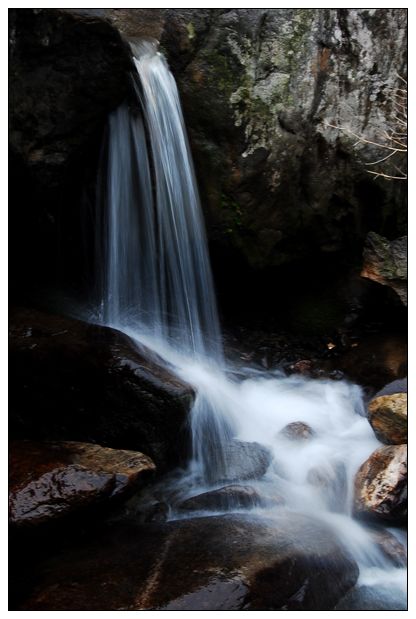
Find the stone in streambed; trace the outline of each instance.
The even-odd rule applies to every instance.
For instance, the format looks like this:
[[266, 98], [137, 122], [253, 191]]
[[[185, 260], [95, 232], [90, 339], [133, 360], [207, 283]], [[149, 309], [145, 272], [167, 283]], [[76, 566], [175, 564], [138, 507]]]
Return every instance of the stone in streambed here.
[[385, 556], [387, 558], [397, 567], [405, 567], [407, 564], [407, 554], [405, 546], [391, 533], [385, 529], [369, 529], [368, 532], [374, 542]]
[[407, 515], [407, 445], [392, 445], [382, 447], [376, 450], [363, 464], [358, 471], [355, 478], [355, 485], [354, 508], [356, 515], [364, 517], [369, 517], [381, 520], [400, 523], [404, 521]]
[[358, 566], [325, 525], [296, 513], [288, 512], [273, 520], [239, 514], [197, 518], [138, 526], [134, 523], [120, 523], [95, 534], [84, 543], [68, 548], [43, 561], [36, 571], [36, 581], [24, 601], [19, 604], [18, 610], [269, 610], [319, 610], [332, 609], [358, 579]]
[[249, 486], [236, 485], [227, 486], [197, 495], [189, 498], [181, 502], [177, 507], [181, 510], [189, 511], [210, 510], [214, 511], [218, 510], [222, 510], [254, 507], [261, 504], [261, 498], [255, 489]]
[[72, 514], [81, 512], [97, 504], [127, 495], [141, 484], [156, 468], [152, 460], [143, 453], [105, 448], [98, 445], [76, 442], [55, 442], [43, 443], [27, 441], [16, 441], [11, 443], [10, 452], [10, 523], [16, 527], [40, 525]]
[[232, 440], [223, 446], [222, 451], [223, 467], [216, 472], [217, 481], [234, 481], [256, 479], [260, 479], [266, 472], [272, 460], [272, 455], [268, 448], [256, 442], [247, 442], [236, 440]]
[[396, 393], [389, 395], [382, 395], [375, 398], [368, 404], [368, 419], [378, 439], [385, 444], [394, 444], [399, 445], [407, 442], [407, 393]]
[[288, 439], [296, 441], [309, 439], [315, 435], [315, 431], [307, 424], [299, 421], [300, 422], [293, 422], [286, 425], [278, 434]]
[[400, 393], [407, 393], [408, 389], [408, 381], [406, 376], [405, 378], [401, 378], [394, 380], [387, 384], [379, 391], [374, 395], [373, 399], [374, 399], [380, 396], [397, 394]]

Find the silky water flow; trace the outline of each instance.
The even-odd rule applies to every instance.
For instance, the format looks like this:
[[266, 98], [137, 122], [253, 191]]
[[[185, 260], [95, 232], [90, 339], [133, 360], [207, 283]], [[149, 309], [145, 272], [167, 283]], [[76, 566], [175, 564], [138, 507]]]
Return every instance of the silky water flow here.
[[[110, 115], [106, 153], [101, 165], [99, 188], [99, 280], [101, 284], [100, 321], [118, 329], [166, 361], [175, 372], [195, 388], [196, 398], [191, 414], [193, 456], [187, 472], [174, 482], [182, 499], [224, 486], [228, 473], [230, 447], [254, 445], [271, 454], [271, 461], [265, 476], [249, 483], [266, 500], [250, 507], [250, 514], [272, 517], [285, 509], [305, 513], [328, 524], [352, 553], [361, 569], [358, 585], [375, 590], [378, 601], [386, 596], [386, 607], [406, 608], [406, 569], [395, 566], [381, 551], [363, 525], [353, 519], [351, 512], [354, 475], [359, 467], [380, 444], [365, 417], [361, 389], [345, 381], [316, 380], [247, 368], [237, 370], [224, 356], [202, 212], [176, 84], [167, 64], [153, 42], [143, 41], [131, 45], [136, 72], [132, 77], [137, 101], [121, 106]], [[279, 432], [288, 424], [301, 421], [308, 424], [314, 431], [313, 439], [294, 443]], [[266, 498], [276, 493], [284, 499], [284, 509]], [[224, 511], [242, 511], [231, 503], [224, 506]], [[170, 518], [187, 517], [173, 509]], [[327, 483], [312, 483], [316, 474]], [[391, 528], [390, 533], [398, 537], [402, 533]]]

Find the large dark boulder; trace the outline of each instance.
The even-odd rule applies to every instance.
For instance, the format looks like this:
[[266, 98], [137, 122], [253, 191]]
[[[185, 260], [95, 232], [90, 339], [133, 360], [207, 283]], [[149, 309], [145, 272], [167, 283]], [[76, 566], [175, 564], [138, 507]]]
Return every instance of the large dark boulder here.
[[10, 430], [12, 438], [85, 441], [96, 442], [110, 447], [140, 451], [150, 456], [161, 469], [178, 464], [188, 455], [188, 415], [194, 398], [192, 389], [155, 360], [145, 356], [127, 336], [116, 330], [72, 319], [29, 310], [12, 312], [10, 319]]
[[298, 514], [288, 512], [279, 519], [269, 520], [239, 515], [216, 516], [175, 521], [164, 524], [130, 525], [122, 523], [93, 536], [83, 545], [78, 544], [42, 562], [37, 568], [31, 593], [16, 605], [21, 610], [281, 610], [330, 610], [357, 581], [358, 568], [355, 562], [324, 525]]
[[71, 11], [59, 9], [11, 9], [10, 14], [10, 84], [11, 94], [10, 143], [13, 154], [23, 161], [40, 187], [47, 190], [63, 183], [71, 165], [98, 129], [102, 129], [108, 112], [122, 102], [128, 91], [128, 73], [131, 68], [128, 47], [116, 29], [105, 19], [104, 11]]
[[91, 233], [88, 228], [91, 204], [94, 200], [96, 170], [108, 114], [129, 95], [131, 60], [128, 45], [105, 17], [103, 10], [27, 9], [9, 10], [10, 152], [10, 177], [11, 293], [17, 300], [36, 293], [40, 286], [71, 284], [81, 286], [86, 281], [86, 257], [82, 243]]
[[92, 508], [105, 505], [126, 497], [136, 489], [154, 472], [156, 467], [150, 458], [139, 452], [111, 449], [92, 444], [68, 441], [52, 442], [14, 441], [10, 447], [9, 486], [9, 523], [15, 527], [31, 527], [68, 517], [74, 514], [79, 515]]

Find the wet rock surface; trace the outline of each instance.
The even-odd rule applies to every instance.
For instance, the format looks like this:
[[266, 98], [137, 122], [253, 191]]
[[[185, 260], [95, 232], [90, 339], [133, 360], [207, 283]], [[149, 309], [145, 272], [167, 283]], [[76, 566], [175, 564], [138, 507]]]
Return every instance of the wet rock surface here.
[[404, 521], [407, 515], [407, 445], [393, 445], [378, 448], [360, 468], [355, 477], [354, 509], [357, 516], [372, 518], [387, 521], [400, 523]]
[[139, 452], [116, 450], [91, 444], [76, 442], [48, 442], [14, 441], [10, 445], [9, 522], [16, 527], [39, 525], [80, 512], [95, 505], [101, 504], [117, 497], [127, 496], [154, 473], [156, 467], [150, 458]]
[[126, 523], [122, 526], [108, 528], [89, 539], [85, 545], [62, 549], [40, 564], [30, 592], [18, 606], [20, 610], [271, 610], [322, 610], [332, 608], [355, 583], [358, 575], [358, 568], [347, 552], [336, 541], [331, 532], [319, 523], [294, 513], [289, 513], [276, 521], [238, 515], [216, 516], [141, 526]]
[[145, 356], [127, 336], [113, 329], [32, 310], [19, 310], [10, 315], [10, 437], [19, 439], [74, 440], [99, 443], [105, 446], [140, 451], [150, 456], [161, 469], [177, 464], [186, 458], [188, 451], [188, 414], [193, 401], [193, 390], [153, 359]]
[[373, 529], [368, 531], [372, 539], [378, 546], [385, 556], [397, 567], [405, 567], [407, 564], [407, 551], [405, 546], [395, 536], [386, 529]]
[[[271, 331], [267, 332], [260, 329], [244, 327], [236, 327], [226, 333], [226, 351], [236, 367], [241, 367], [244, 373], [249, 368], [253, 370], [280, 370], [286, 375], [297, 373], [312, 378], [328, 378], [332, 380], [348, 379], [364, 387], [370, 397], [380, 394], [376, 392], [396, 380], [401, 381], [407, 374], [407, 339], [405, 334], [391, 333], [374, 334], [375, 330], [380, 330], [381, 326], [363, 325], [363, 327], [354, 329], [347, 333], [342, 332], [319, 336], [304, 335], [287, 330]], [[392, 393], [401, 391], [403, 387], [395, 387]]]
[[396, 610], [403, 611], [407, 610], [407, 605], [403, 594], [400, 590], [396, 591], [392, 591], [390, 587], [376, 586], [357, 586], [352, 589], [335, 608], [336, 612], [345, 610], [350, 611], [368, 611], [372, 610], [377, 611], [392, 611]]
[[399, 393], [390, 395], [382, 395], [375, 398], [368, 404], [368, 419], [378, 439], [385, 444], [394, 444], [399, 445], [407, 443], [407, 393]]
[[188, 511], [208, 510], [219, 511], [231, 509], [246, 508], [254, 507], [262, 503], [261, 497], [253, 487], [234, 484], [200, 494], [189, 498], [176, 505], [178, 509]]
[[227, 443], [223, 446], [222, 453], [224, 461], [224, 466], [219, 468], [216, 474], [219, 481], [234, 481], [256, 479], [260, 479], [266, 472], [272, 460], [272, 455], [266, 447], [256, 442], [247, 442], [234, 440]]
[[302, 441], [307, 440], [311, 438], [315, 435], [315, 431], [307, 424], [303, 422], [292, 422], [283, 428], [278, 434], [290, 440], [295, 441]]
[[398, 393], [407, 393], [408, 386], [407, 385], [407, 377], [405, 378], [401, 378], [393, 381], [384, 386], [382, 389], [375, 394], [374, 399], [380, 396], [397, 394]]

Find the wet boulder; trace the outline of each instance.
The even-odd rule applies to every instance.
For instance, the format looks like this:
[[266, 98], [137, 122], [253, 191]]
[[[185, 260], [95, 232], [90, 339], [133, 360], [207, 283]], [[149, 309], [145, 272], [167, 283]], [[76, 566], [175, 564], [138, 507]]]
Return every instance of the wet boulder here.
[[395, 567], [405, 567], [407, 564], [407, 554], [406, 547], [390, 532], [386, 529], [369, 529], [369, 533], [372, 539], [377, 545], [385, 557], [389, 559]]
[[77, 442], [52, 442], [14, 441], [10, 447], [10, 484], [9, 505], [10, 523], [17, 527], [39, 525], [78, 513], [121, 497], [125, 498], [142, 484], [155, 471], [156, 467], [150, 458], [139, 452], [111, 449], [92, 444]]
[[10, 435], [15, 439], [54, 440], [70, 440], [99, 443], [105, 446], [144, 452], [163, 470], [186, 460], [189, 450], [189, 432], [188, 415], [195, 396], [191, 387], [179, 379], [158, 359], [117, 330], [39, 311], [24, 309], [12, 312], [10, 319], [10, 340], [9, 357], [10, 379]]
[[289, 512], [273, 520], [239, 514], [188, 519], [159, 524], [138, 525], [134, 523], [119, 523], [96, 533], [83, 544], [72, 546], [44, 560], [35, 572], [36, 578], [31, 590], [17, 606], [19, 610], [275, 610], [330, 610], [357, 581], [359, 567], [326, 526], [310, 518]]
[[378, 439], [385, 444], [394, 444], [398, 445], [407, 443], [407, 393], [396, 393], [389, 395], [382, 395], [375, 398], [368, 404], [368, 419]]
[[396, 610], [403, 611], [407, 611], [407, 601], [405, 592], [398, 587], [388, 584], [381, 584], [379, 582], [376, 586], [364, 585], [357, 586], [351, 589], [335, 608], [336, 611], [371, 611], [392, 611]]
[[177, 506], [180, 510], [191, 511], [207, 510], [220, 511], [229, 509], [248, 508], [254, 507], [261, 504], [261, 498], [255, 489], [249, 486], [245, 486], [234, 484], [206, 492], [189, 498], [183, 501]]
[[357, 516], [373, 518], [381, 520], [400, 523], [404, 521], [407, 515], [407, 445], [393, 445], [380, 447], [365, 461], [356, 474], [355, 481], [354, 509]]
[[249, 442], [233, 440], [226, 443], [222, 448], [221, 461], [215, 474], [218, 481], [234, 481], [256, 479], [260, 479], [266, 472], [272, 460], [272, 455], [268, 448], [256, 442]]
[[407, 376], [403, 378], [399, 378], [388, 383], [374, 395], [374, 399], [380, 396], [397, 394], [398, 393], [407, 393], [408, 389], [408, 384]]
[[315, 435], [315, 431], [307, 424], [299, 421], [300, 422], [293, 422], [286, 425], [278, 434], [290, 440], [297, 441], [301, 441], [306, 440], [311, 438]]

